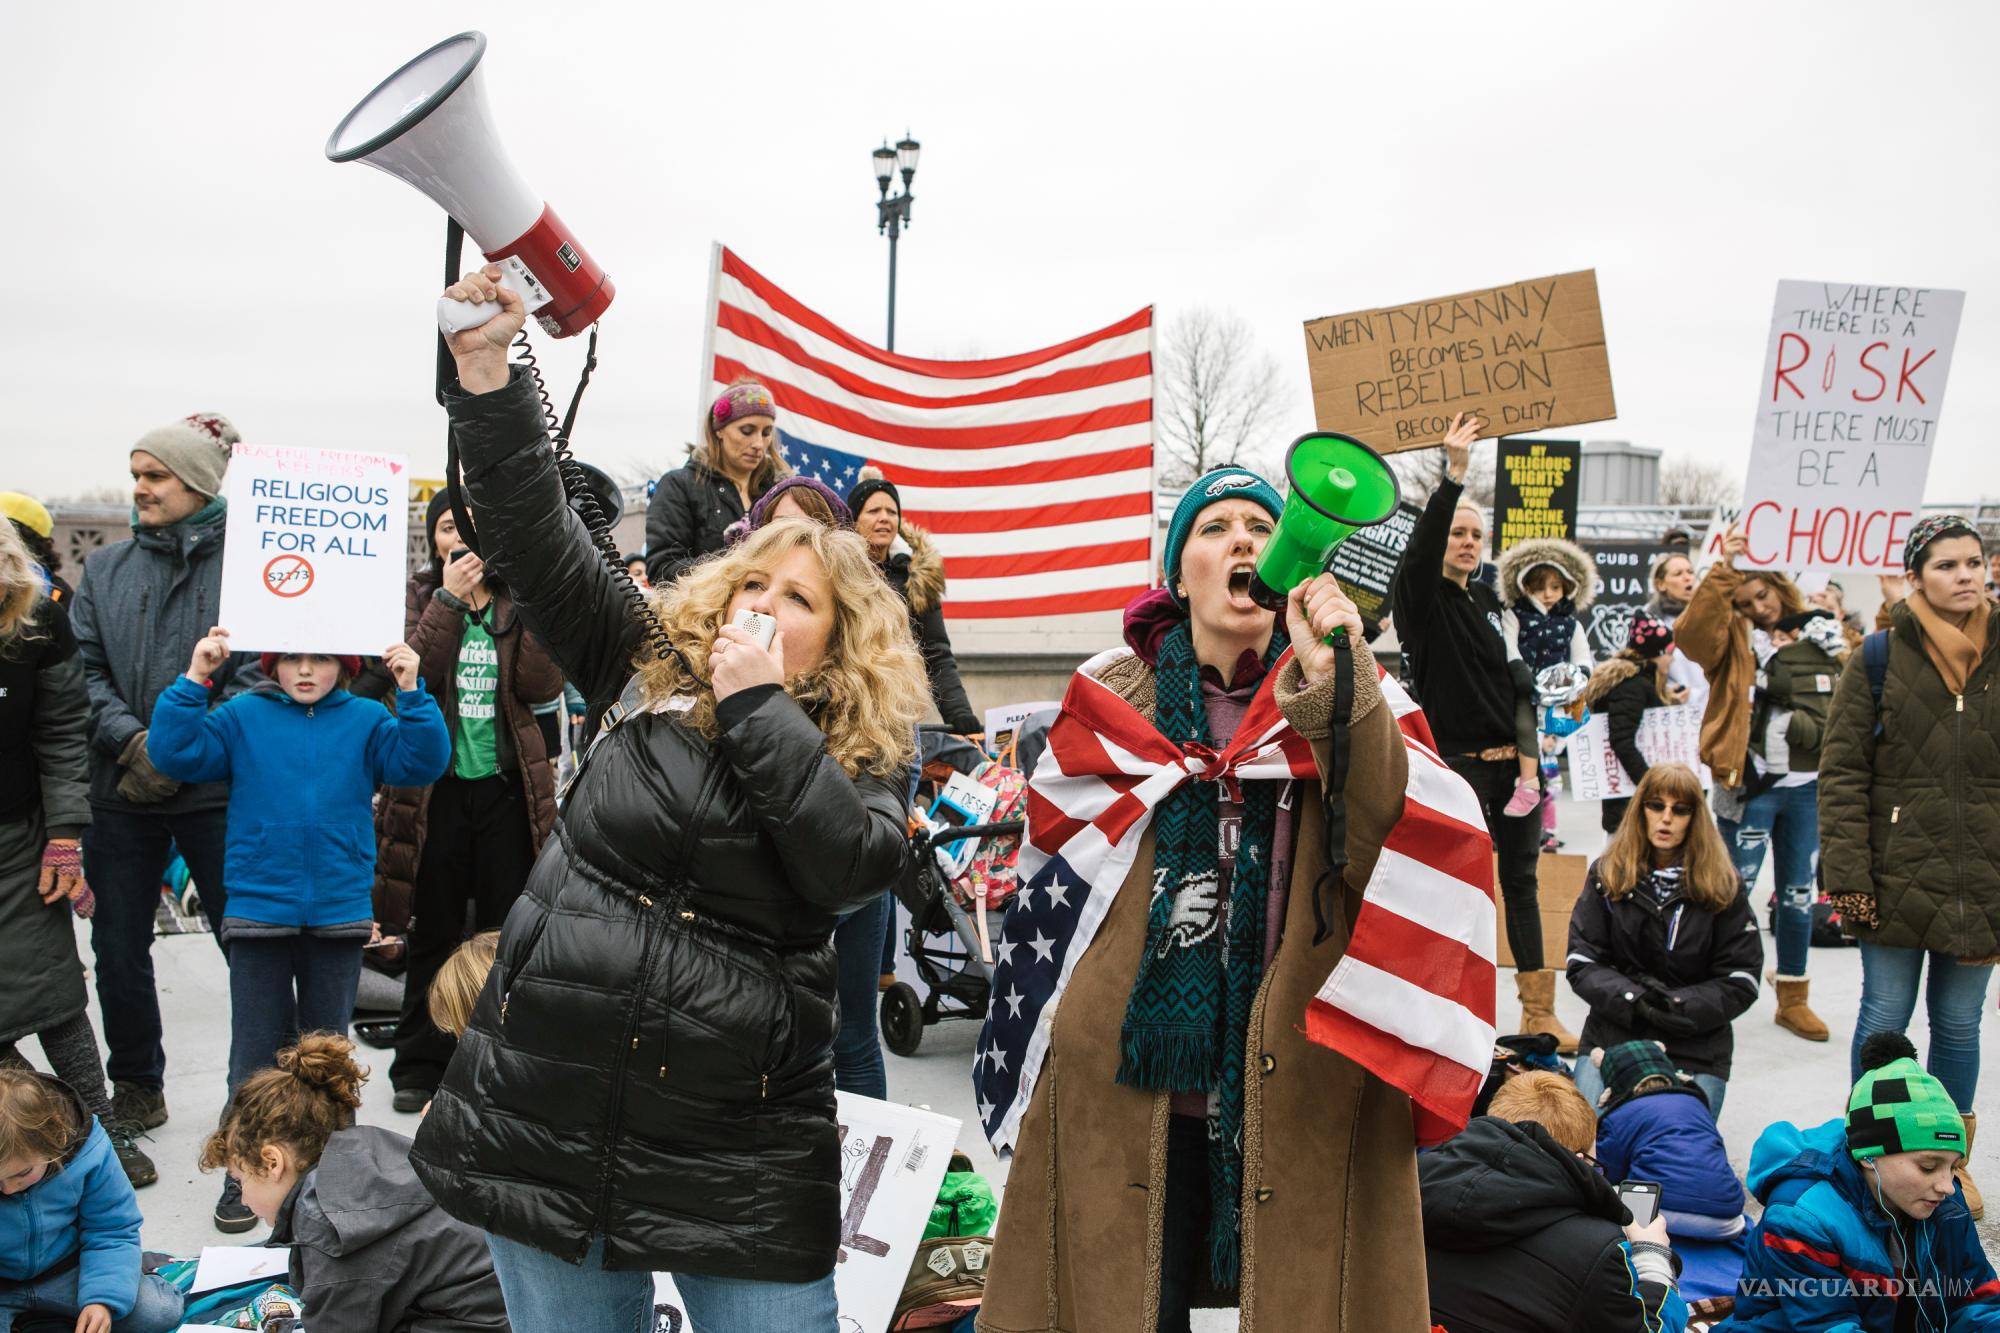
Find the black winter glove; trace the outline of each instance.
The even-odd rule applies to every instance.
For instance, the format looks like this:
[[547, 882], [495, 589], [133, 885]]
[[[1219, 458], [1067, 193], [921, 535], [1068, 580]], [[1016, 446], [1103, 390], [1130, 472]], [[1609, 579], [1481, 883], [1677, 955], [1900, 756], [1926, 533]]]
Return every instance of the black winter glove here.
[[1649, 992], [1635, 1001], [1635, 1008], [1640, 1024], [1649, 1030], [1670, 1037], [1689, 1037], [1697, 1034], [1700, 1029], [1696, 1022], [1677, 1010], [1670, 998], [1657, 992]]
[[181, 784], [159, 772], [152, 763], [146, 749], [147, 731], [140, 731], [129, 740], [121, 752], [119, 762], [125, 769], [117, 785], [118, 794], [131, 804], [148, 805], [166, 801], [179, 791]]

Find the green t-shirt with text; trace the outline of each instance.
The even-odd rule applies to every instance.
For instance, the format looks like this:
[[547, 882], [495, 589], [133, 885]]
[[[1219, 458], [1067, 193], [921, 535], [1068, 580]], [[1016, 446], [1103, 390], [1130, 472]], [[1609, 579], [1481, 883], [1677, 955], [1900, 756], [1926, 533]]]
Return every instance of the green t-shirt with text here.
[[459, 779], [475, 780], [493, 776], [498, 772], [495, 726], [499, 679], [497, 650], [492, 637], [482, 622], [468, 617], [458, 653], [454, 682], [456, 707], [452, 772]]

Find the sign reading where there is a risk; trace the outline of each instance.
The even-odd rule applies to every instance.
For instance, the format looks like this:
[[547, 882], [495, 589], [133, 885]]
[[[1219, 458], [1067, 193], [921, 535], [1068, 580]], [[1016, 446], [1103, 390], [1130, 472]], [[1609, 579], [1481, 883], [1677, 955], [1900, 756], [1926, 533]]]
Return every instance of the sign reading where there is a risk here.
[[1898, 572], [1908, 531], [1920, 514], [1964, 299], [1962, 290], [1790, 281], [1780, 281], [1766, 351], [1740, 522], [1749, 543], [1744, 564], [1790, 570]]
[[1486, 422], [1482, 435], [1497, 436], [1612, 419], [1616, 413], [1594, 269], [1428, 300], [1311, 320], [1304, 327], [1317, 427], [1352, 435], [1385, 454], [1439, 444], [1455, 412], [1474, 413]]

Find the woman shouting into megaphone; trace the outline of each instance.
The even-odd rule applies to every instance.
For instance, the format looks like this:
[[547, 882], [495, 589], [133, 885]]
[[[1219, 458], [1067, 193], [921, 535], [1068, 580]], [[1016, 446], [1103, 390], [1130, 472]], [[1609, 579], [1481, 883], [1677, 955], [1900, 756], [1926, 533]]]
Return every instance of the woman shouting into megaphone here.
[[[1346, 951], [1361, 891], [1404, 804], [1408, 758], [1352, 602], [1327, 574], [1292, 589], [1281, 620], [1250, 598], [1251, 579], [1283, 505], [1256, 473], [1227, 467], [1198, 478], [1175, 509], [1164, 550], [1165, 585], [1125, 609], [1126, 649], [1093, 657], [1072, 684], [1035, 779], [1029, 837], [1046, 859], [1006, 917], [990, 1012], [973, 1072], [988, 1136], [1016, 1153], [980, 1322], [1013, 1333], [1122, 1329], [1188, 1330], [1194, 1306], [1240, 1305], [1245, 1328], [1424, 1330], [1429, 1324], [1410, 1100], [1300, 1029], [1308, 1005]], [[1346, 869], [1330, 866], [1320, 774], [1331, 770], [1329, 734], [1347, 724]], [[1145, 824], [1131, 818], [1157, 780], [1138, 781], [1134, 762], [1166, 766], [1179, 755], [1200, 759], [1204, 773], [1158, 798]], [[1351, 654], [1351, 703], [1338, 718], [1341, 653]], [[1065, 821], [1091, 821], [1063, 842]], [[1095, 755], [1124, 755], [1107, 770]]]
[[[651, 608], [674, 652], [661, 653], [567, 503], [534, 381], [505, 358], [524, 311], [490, 266], [452, 286], [448, 297], [500, 302], [503, 313], [450, 339], [459, 377], [445, 397], [486, 567], [503, 577], [569, 679], [605, 719], [501, 937], [491, 974], [411, 1154], [417, 1173], [445, 1211], [486, 1231], [515, 1333], [652, 1327], [653, 1272], [671, 1272], [694, 1327], [742, 1333], [834, 1333], [833, 1271], [842, 1235], [839, 1140], [834, 1094], [835, 963], [829, 937], [840, 914], [877, 898], [903, 866], [906, 782], [914, 727], [928, 696], [902, 603], [877, 574], [860, 536], [799, 517], [776, 520], [656, 593]], [[744, 610], [769, 619], [769, 639], [734, 623]]]

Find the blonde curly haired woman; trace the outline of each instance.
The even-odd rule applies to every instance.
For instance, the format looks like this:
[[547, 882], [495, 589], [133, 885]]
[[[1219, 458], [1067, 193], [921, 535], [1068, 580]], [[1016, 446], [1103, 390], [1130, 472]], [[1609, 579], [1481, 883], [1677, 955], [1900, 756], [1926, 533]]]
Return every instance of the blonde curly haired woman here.
[[[672, 1272], [694, 1325], [743, 1333], [832, 1333], [837, 1324], [832, 1274], [842, 1231], [832, 1057], [836, 998], [830, 934], [839, 914], [880, 894], [902, 866], [910, 741], [928, 692], [902, 603], [876, 573], [861, 537], [804, 519], [780, 519], [681, 576], [654, 604], [680, 659], [659, 660], [564, 497], [532, 381], [504, 359], [524, 312], [490, 267], [452, 287], [452, 296], [502, 300], [501, 315], [452, 339], [460, 379], [447, 401], [483, 553], [593, 709], [617, 702], [565, 798], [556, 829], [503, 929], [495, 964], [412, 1154], [418, 1174], [446, 1212], [487, 1231], [515, 1333], [651, 1326], [652, 1272]], [[746, 608], [776, 620], [768, 648], [731, 621]]]

